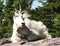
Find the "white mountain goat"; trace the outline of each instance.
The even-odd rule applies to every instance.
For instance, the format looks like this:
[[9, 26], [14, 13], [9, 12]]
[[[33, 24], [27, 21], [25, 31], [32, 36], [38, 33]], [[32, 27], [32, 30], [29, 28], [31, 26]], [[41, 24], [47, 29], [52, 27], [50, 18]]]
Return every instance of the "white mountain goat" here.
[[13, 16], [13, 22], [14, 20], [13, 29], [13, 33], [11, 39], [12, 42], [14, 43], [18, 42], [23, 38], [25, 38], [30, 41], [41, 39], [51, 39], [51, 35], [48, 33], [48, 29], [47, 28], [43, 23], [44, 22], [39, 21], [31, 20], [27, 17], [29, 17], [29, 14], [26, 12], [19, 12], [21, 13], [17, 12], [19, 13], [15, 12], [15, 16]]

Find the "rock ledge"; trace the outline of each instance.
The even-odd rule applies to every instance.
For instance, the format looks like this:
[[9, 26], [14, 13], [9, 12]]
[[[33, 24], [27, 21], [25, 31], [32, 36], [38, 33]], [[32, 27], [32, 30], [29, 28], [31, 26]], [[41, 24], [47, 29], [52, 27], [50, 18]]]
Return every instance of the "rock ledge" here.
[[12, 44], [9, 40], [11, 39], [9, 38], [4, 38], [0, 40], [0, 46], [60, 46], [60, 38], [58, 37], [59, 38], [54, 38], [47, 40], [45, 39], [36, 41], [28, 42], [27, 41], [25, 42], [13, 43]]

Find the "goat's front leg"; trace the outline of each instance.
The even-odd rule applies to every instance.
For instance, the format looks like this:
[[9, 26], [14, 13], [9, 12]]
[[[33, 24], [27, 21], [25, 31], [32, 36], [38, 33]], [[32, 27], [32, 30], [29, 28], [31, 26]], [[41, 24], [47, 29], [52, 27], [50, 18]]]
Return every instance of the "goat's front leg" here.
[[19, 42], [21, 39], [19, 36], [18, 31], [17, 33], [18, 25], [14, 24], [13, 25], [13, 31], [11, 39], [12, 42], [15, 43]]

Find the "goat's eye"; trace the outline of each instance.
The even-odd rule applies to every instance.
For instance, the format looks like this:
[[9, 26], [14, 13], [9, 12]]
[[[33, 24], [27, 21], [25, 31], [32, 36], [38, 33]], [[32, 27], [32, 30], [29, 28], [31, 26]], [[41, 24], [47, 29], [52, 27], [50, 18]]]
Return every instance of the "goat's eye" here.
[[24, 20], [23, 16], [20, 17]]

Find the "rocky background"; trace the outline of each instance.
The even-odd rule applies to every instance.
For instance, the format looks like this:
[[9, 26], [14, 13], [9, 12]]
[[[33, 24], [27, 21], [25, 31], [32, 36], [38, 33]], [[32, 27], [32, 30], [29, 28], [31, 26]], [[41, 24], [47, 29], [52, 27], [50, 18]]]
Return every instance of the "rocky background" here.
[[21, 42], [15, 43], [11, 43], [10, 38], [4, 38], [0, 40], [0, 46], [60, 46], [60, 38], [58, 36], [58, 38], [46, 39], [34, 41], [28, 42], [30, 41], [22, 40]]

